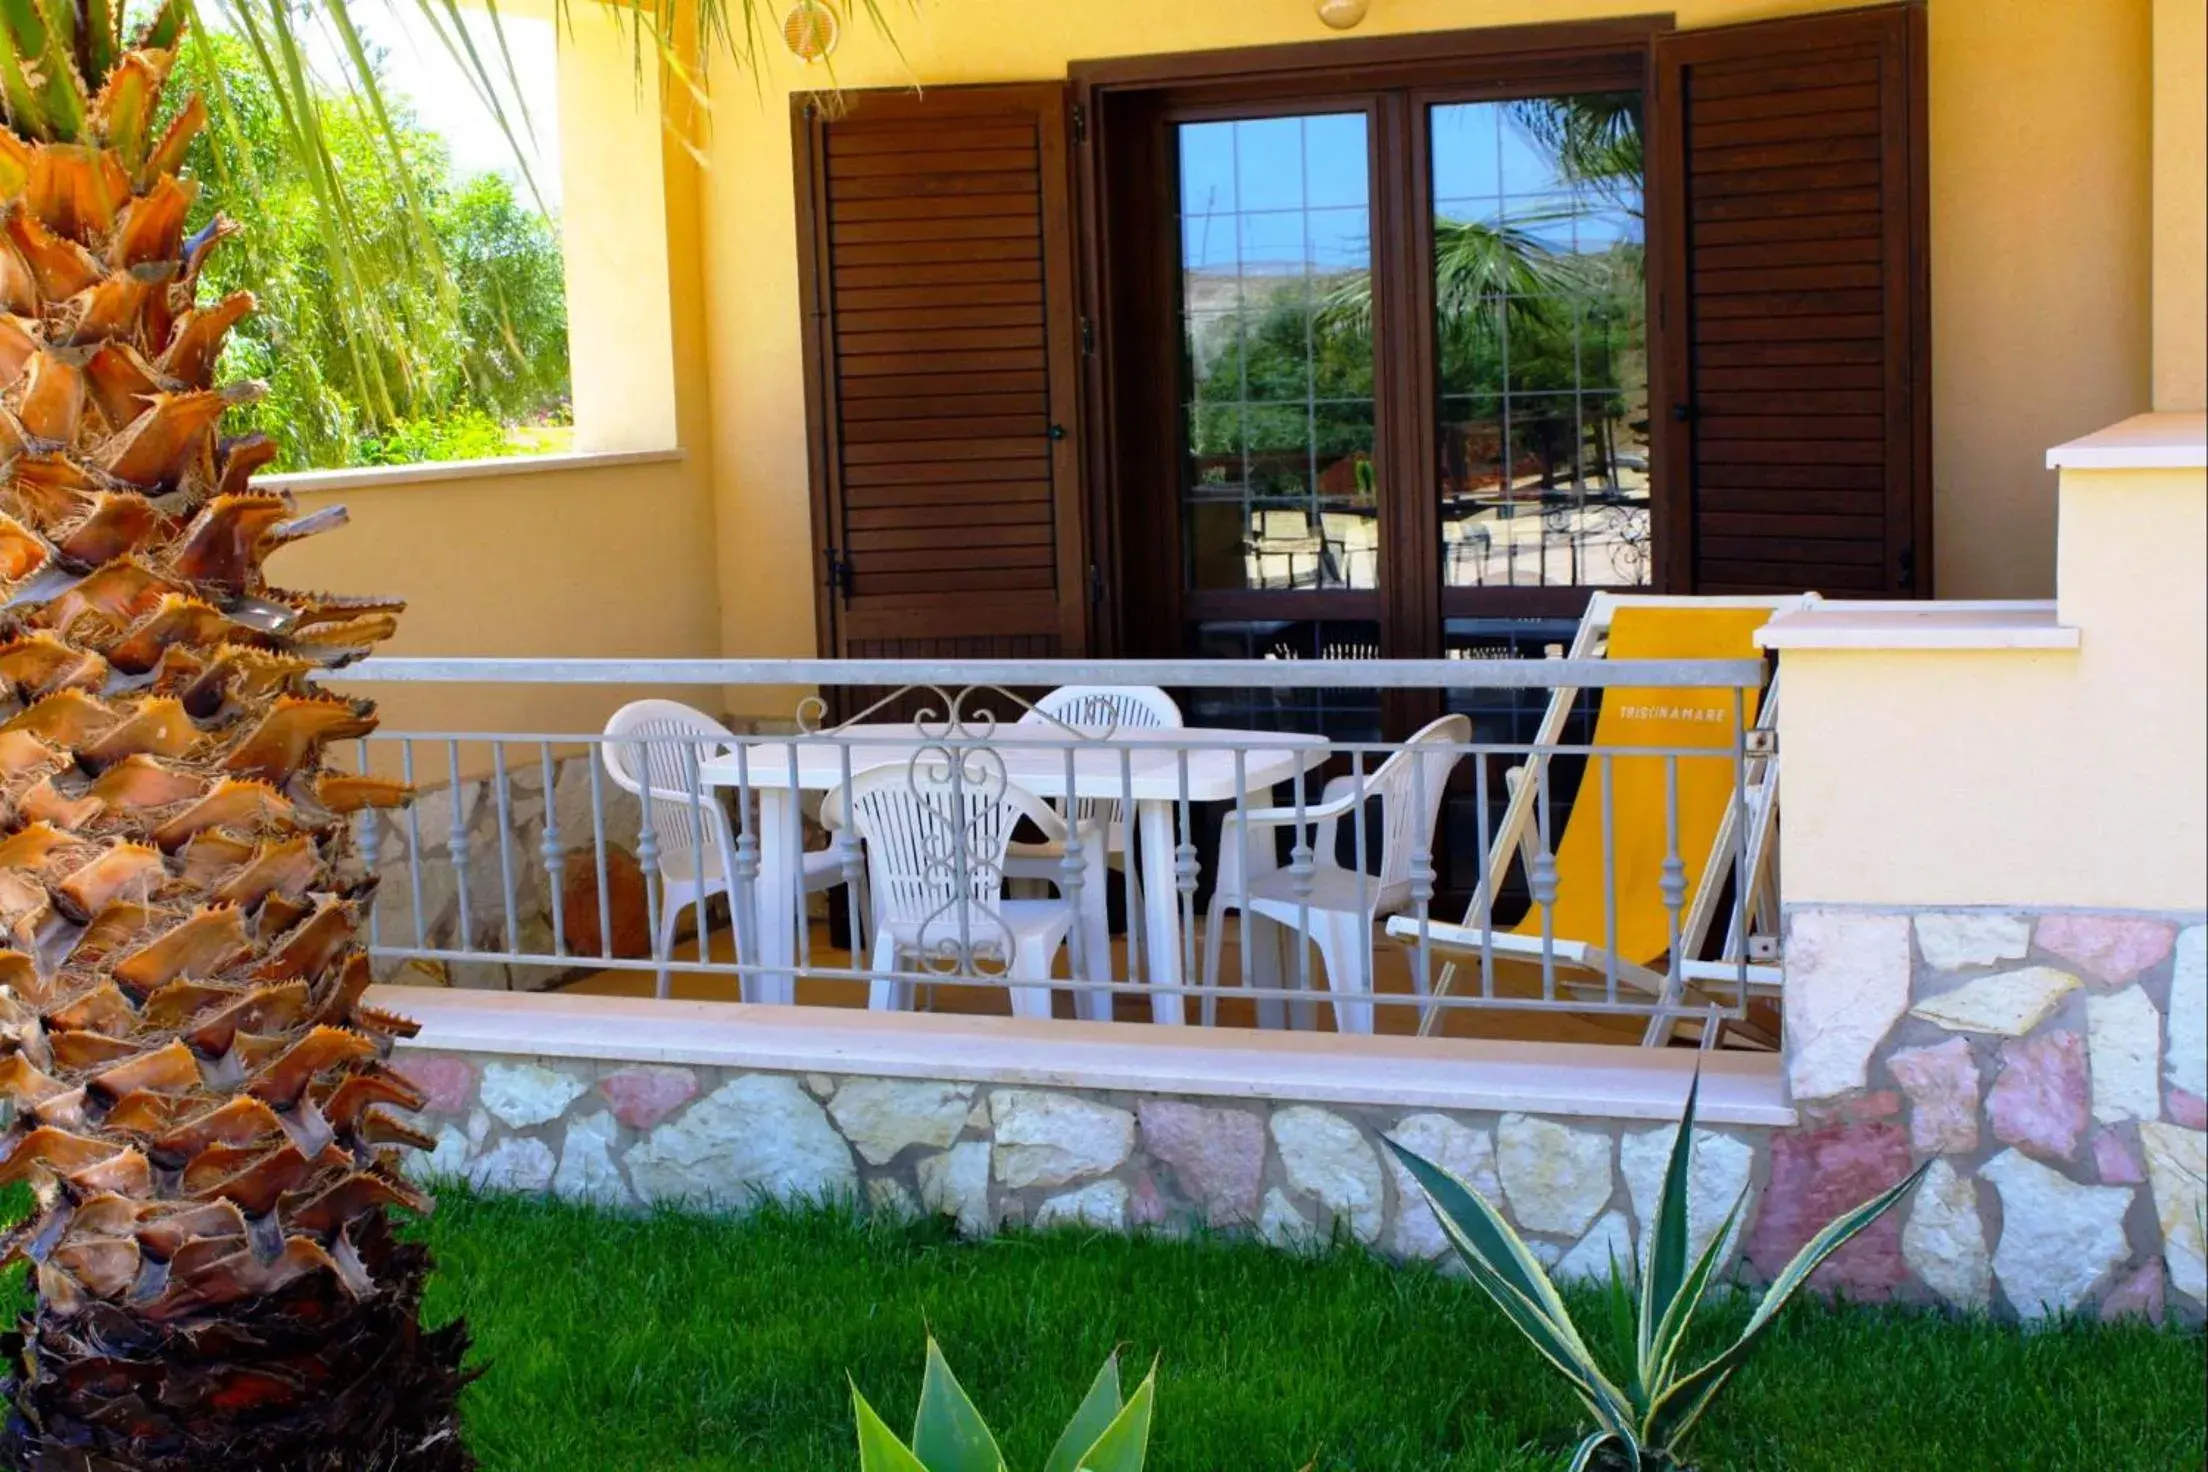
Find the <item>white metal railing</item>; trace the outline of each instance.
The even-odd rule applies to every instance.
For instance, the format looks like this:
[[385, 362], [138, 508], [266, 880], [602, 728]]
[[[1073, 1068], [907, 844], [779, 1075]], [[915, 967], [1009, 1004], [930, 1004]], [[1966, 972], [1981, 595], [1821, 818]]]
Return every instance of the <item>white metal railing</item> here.
[[[787, 720], [708, 741], [659, 733], [392, 731], [358, 743], [358, 763], [404, 776], [422, 795], [410, 810], [359, 815], [359, 843], [381, 881], [369, 942], [382, 967], [436, 962], [463, 984], [538, 987], [594, 972], [646, 973], [664, 998], [678, 976], [719, 977], [747, 1001], [919, 1005], [955, 986], [1004, 990], [1014, 1013], [1182, 1022], [1459, 1033], [1478, 1011], [1525, 1010], [1636, 1020], [1646, 1042], [1695, 1026], [1708, 1046], [1728, 1027], [1751, 1035], [1750, 995], [1774, 984], [1776, 752], [1760, 661], [1545, 659], [1415, 661], [587, 660], [370, 659], [329, 677], [353, 682], [721, 687], [814, 687]], [[1549, 696], [1550, 717], [1530, 737], [1441, 723], [1416, 744], [1270, 732], [1135, 727], [1085, 711], [1060, 721], [1021, 694], [1068, 684], [1240, 691], [1253, 701], [1319, 691], [1429, 690], [1456, 706], [1505, 690]], [[1628, 746], [1562, 740], [1569, 699], [1626, 689], [1708, 726], [1693, 742]], [[627, 858], [639, 871], [645, 944], [623, 931]], [[677, 940], [671, 911], [699, 894], [696, 922]], [[1041, 802], [1015, 833], [998, 808]]]

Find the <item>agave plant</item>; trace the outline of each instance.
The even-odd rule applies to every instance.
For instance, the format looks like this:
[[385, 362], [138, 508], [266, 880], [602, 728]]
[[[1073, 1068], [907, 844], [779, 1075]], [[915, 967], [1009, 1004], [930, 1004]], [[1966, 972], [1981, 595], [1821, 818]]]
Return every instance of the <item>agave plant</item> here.
[[206, 260], [237, 228], [221, 215], [186, 233], [199, 188], [177, 170], [207, 110], [188, 99], [163, 128], [162, 95], [189, 12], [171, 0], [127, 43], [116, 4], [0, 0], [0, 508], [0, 1092], [12, 1119], [0, 1144], [0, 1182], [31, 1181], [37, 1209], [0, 1240], [0, 1261], [30, 1263], [38, 1301], [21, 1326], [0, 1463], [21, 1469], [458, 1469], [473, 1465], [454, 1430], [465, 1330], [422, 1331], [418, 1314], [428, 1255], [392, 1235], [385, 1208], [429, 1205], [397, 1169], [401, 1148], [432, 1143], [393, 1113], [424, 1101], [388, 1060], [413, 1025], [362, 1003], [370, 965], [355, 936], [374, 884], [352, 845], [349, 814], [406, 800], [402, 785], [327, 768], [326, 745], [373, 730], [373, 706], [319, 692], [313, 673], [356, 657], [392, 633], [400, 603], [272, 587], [262, 565], [277, 548], [342, 521], [251, 486], [272, 445], [220, 436], [222, 414], [256, 389], [215, 384], [225, 334], [255, 305], [249, 293], [202, 303], [195, 288]]
[[[1006, 1472], [1006, 1464], [992, 1433], [948, 1367], [933, 1336], [929, 1337], [919, 1406], [910, 1443], [901, 1442], [856, 1389], [852, 1390], [861, 1472]], [[1155, 1395], [1155, 1368], [1123, 1403], [1116, 1354], [1105, 1362], [1045, 1463], [1044, 1472], [1141, 1472], [1145, 1462]]]
[[1551, 1366], [1564, 1377], [1596, 1423], [1570, 1459], [1571, 1472], [1595, 1467], [1655, 1472], [1684, 1468], [1680, 1450], [1708, 1408], [1793, 1296], [1821, 1263], [1899, 1202], [1924, 1174], [1925, 1165], [1894, 1186], [1838, 1217], [1812, 1237], [1776, 1277], [1731, 1346], [1695, 1365], [1684, 1354], [1746, 1198], [1737, 1199], [1701, 1253], [1689, 1264], [1688, 1177], [1699, 1077], [1691, 1087], [1655, 1208], [1653, 1234], [1635, 1294], [1633, 1360], [1620, 1384], [1590, 1349], [1553, 1282], [1505, 1218], [1462, 1179], [1391, 1141], [1390, 1146], [1425, 1191], [1449, 1239], [1476, 1282]]

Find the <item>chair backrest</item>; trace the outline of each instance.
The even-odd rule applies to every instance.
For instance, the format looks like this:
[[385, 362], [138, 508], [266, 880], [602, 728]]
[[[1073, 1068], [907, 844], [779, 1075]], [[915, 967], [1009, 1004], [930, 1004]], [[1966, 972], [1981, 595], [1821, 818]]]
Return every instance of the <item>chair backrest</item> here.
[[[1065, 686], [1050, 692], [1020, 719], [1022, 726], [1052, 722], [1084, 729], [1108, 730], [1116, 734], [1134, 730], [1180, 729], [1185, 723], [1179, 707], [1164, 690], [1154, 686], [1097, 687], [1093, 686]], [[1116, 824], [1125, 821], [1118, 798], [1085, 798], [1076, 800], [1072, 810], [1077, 820], [1104, 818]]]
[[1381, 868], [1378, 878], [1383, 907], [1396, 898], [1389, 892], [1409, 883], [1413, 855], [1421, 849], [1431, 852], [1433, 836], [1447, 781], [1471, 739], [1471, 722], [1465, 715], [1453, 714], [1438, 718], [1417, 732], [1372, 773], [1365, 785], [1367, 795], [1381, 798]]
[[[1684, 895], [1688, 909], [1705, 918], [1714, 895], [1703, 895], [1710, 856], [1735, 807], [1735, 766], [1730, 758], [1740, 730], [1759, 722], [1761, 691], [1611, 687], [1603, 691], [1590, 744], [1596, 749], [1636, 748], [1678, 751], [1682, 756], [1590, 757], [1560, 834], [1550, 833], [1558, 888], [1551, 922], [1558, 938], [1603, 944], [1614, 926], [1605, 905], [1615, 905], [1614, 930], [1620, 959], [1650, 965], [1670, 949], [1672, 917], [1663, 901], [1665, 866], [1674, 851], [1694, 884]], [[1605, 659], [1754, 659], [1754, 634], [1772, 615], [1804, 599], [1636, 598], [1611, 600], [1596, 630]], [[1530, 813], [1538, 801], [1539, 765], [1530, 761], [1512, 803]], [[1536, 906], [1517, 927], [1525, 935], [1540, 934], [1545, 920]], [[1574, 655], [1598, 657], [1585, 641], [1585, 629]], [[1681, 934], [1689, 946], [1700, 939], [1688, 926]], [[1507, 866], [1510, 855], [1498, 847], [1496, 861]]]
[[972, 952], [992, 952], [1009, 959], [1009, 940], [1000, 914], [1007, 847], [1022, 818], [1034, 822], [1050, 840], [1063, 839], [1066, 826], [1040, 797], [1008, 781], [986, 752], [923, 753], [910, 762], [857, 773], [847, 789], [829, 793], [822, 819], [831, 826], [847, 825], [864, 843], [875, 918], [908, 947], [958, 962], [961, 970], [971, 970]]
[[693, 753], [698, 764], [717, 754], [735, 735], [703, 713], [679, 702], [651, 698], [626, 704], [608, 720], [600, 750], [608, 774], [621, 789], [643, 798], [662, 857], [697, 854], [708, 843], [721, 844], [727, 824], [714, 792], [694, 776]]
[[1094, 686], [1065, 686], [1047, 693], [1021, 719], [1020, 724], [1040, 724], [1050, 720], [1069, 726], [1118, 730], [1179, 728], [1185, 724], [1179, 707], [1164, 690], [1153, 686], [1100, 687]]

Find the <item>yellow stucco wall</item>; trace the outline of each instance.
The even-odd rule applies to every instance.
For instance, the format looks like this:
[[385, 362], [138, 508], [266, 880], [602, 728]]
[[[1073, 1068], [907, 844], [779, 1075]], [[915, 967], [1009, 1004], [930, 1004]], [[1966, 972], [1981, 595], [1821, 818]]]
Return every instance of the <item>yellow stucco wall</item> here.
[[2153, 208], [2154, 212], [2154, 408], [2168, 412], [2208, 406], [2208, 5], [2201, 0], [2154, 0]]
[[2197, 912], [2208, 908], [2208, 554], [2208, 473], [2193, 471], [2070, 471], [2063, 473], [2060, 620], [2081, 631], [2076, 651], [1788, 650], [1784, 655], [1782, 880], [1789, 904], [2076, 906]]
[[[1933, 0], [1929, 12], [1937, 579], [1943, 597], [2045, 596], [2054, 581], [2054, 478], [2040, 462], [2045, 447], [2148, 406], [2149, 338], [2151, 0]], [[759, 87], [742, 77], [719, 79], [700, 255], [706, 260], [724, 648], [733, 654], [796, 655], [814, 652], [788, 93], [822, 84], [823, 74], [780, 56]], [[1063, 77], [1069, 60], [1330, 37], [1306, 0], [1129, 0], [1039, 8], [1024, 0], [931, 0], [915, 12], [889, 6], [903, 59], [859, 24], [835, 56], [835, 80], [846, 87]], [[1355, 36], [1643, 13], [1664, 6], [1584, 0], [1377, 0]], [[1686, 0], [1672, 8], [1681, 26], [1707, 26], [1838, 7], [1815, 0]]]

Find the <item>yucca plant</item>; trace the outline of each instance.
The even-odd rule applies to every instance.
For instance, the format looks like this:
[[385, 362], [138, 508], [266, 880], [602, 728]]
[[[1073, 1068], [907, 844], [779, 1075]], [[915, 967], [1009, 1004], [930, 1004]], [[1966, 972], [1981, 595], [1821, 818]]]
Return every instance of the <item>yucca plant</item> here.
[[[932, 1335], [928, 1339], [923, 1384], [910, 1443], [900, 1441], [853, 1385], [852, 1392], [861, 1472], [1006, 1472], [1007, 1465], [990, 1429], [955, 1378]], [[1146, 1459], [1155, 1395], [1155, 1368], [1123, 1402], [1116, 1354], [1106, 1361], [1045, 1462], [1043, 1472], [1141, 1472]]]
[[1745, 1201], [1744, 1191], [1694, 1262], [1689, 1263], [1688, 1180], [1699, 1077], [1690, 1088], [1654, 1213], [1653, 1234], [1634, 1296], [1632, 1361], [1621, 1385], [1593, 1354], [1552, 1281], [1504, 1216], [1460, 1178], [1391, 1141], [1390, 1146], [1423, 1189], [1471, 1277], [1570, 1387], [1595, 1421], [1595, 1428], [1578, 1444], [1569, 1465], [1572, 1472], [1596, 1468], [1654, 1472], [1685, 1468], [1681, 1449], [1720, 1390], [1755, 1348], [1778, 1314], [1819, 1265], [1901, 1200], [1925, 1173], [1923, 1165], [1901, 1182], [1840, 1216], [1811, 1238], [1775, 1278], [1733, 1344], [1696, 1365], [1686, 1357], [1687, 1346]]
[[162, 93], [190, 14], [170, 0], [128, 41], [115, 3], [0, 0], [0, 565], [0, 1093], [12, 1116], [0, 1149], [0, 1182], [30, 1181], [37, 1207], [0, 1242], [0, 1260], [29, 1262], [37, 1297], [17, 1336], [0, 1464], [43, 1472], [468, 1468], [455, 1427], [465, 1330], [422, 1331], [418, 1310], [429, 1256], [392, 1235], [385, 1209], [429, 1205], [398, 1169], [402, 1148], [433, 1143], [393, 1113], [424, 1101], [388, 1060], [413, 1025], [363, 1004], [370, 964], [355, 935], [374, 883], [354, 848], [348, 815], [405, 801], [403, 785], [330, 769], [324, 748], [375, 728], [373, 706], [321, 692], [311, 679], [390, 635], [400, 603], [272, 587], [262, 563], [277, 548], [342, 521], [251, 486], [272, 445], [221, 436], [223, 412], [256, 390], [215, 380], [226, 334], [255, 304], [249, 294], [199, 301], [201, 268], [237, 227], [220, 215], [187, 233], [199, 189], [178, 170], [207, 109], [191, 98], [162, 126]]

